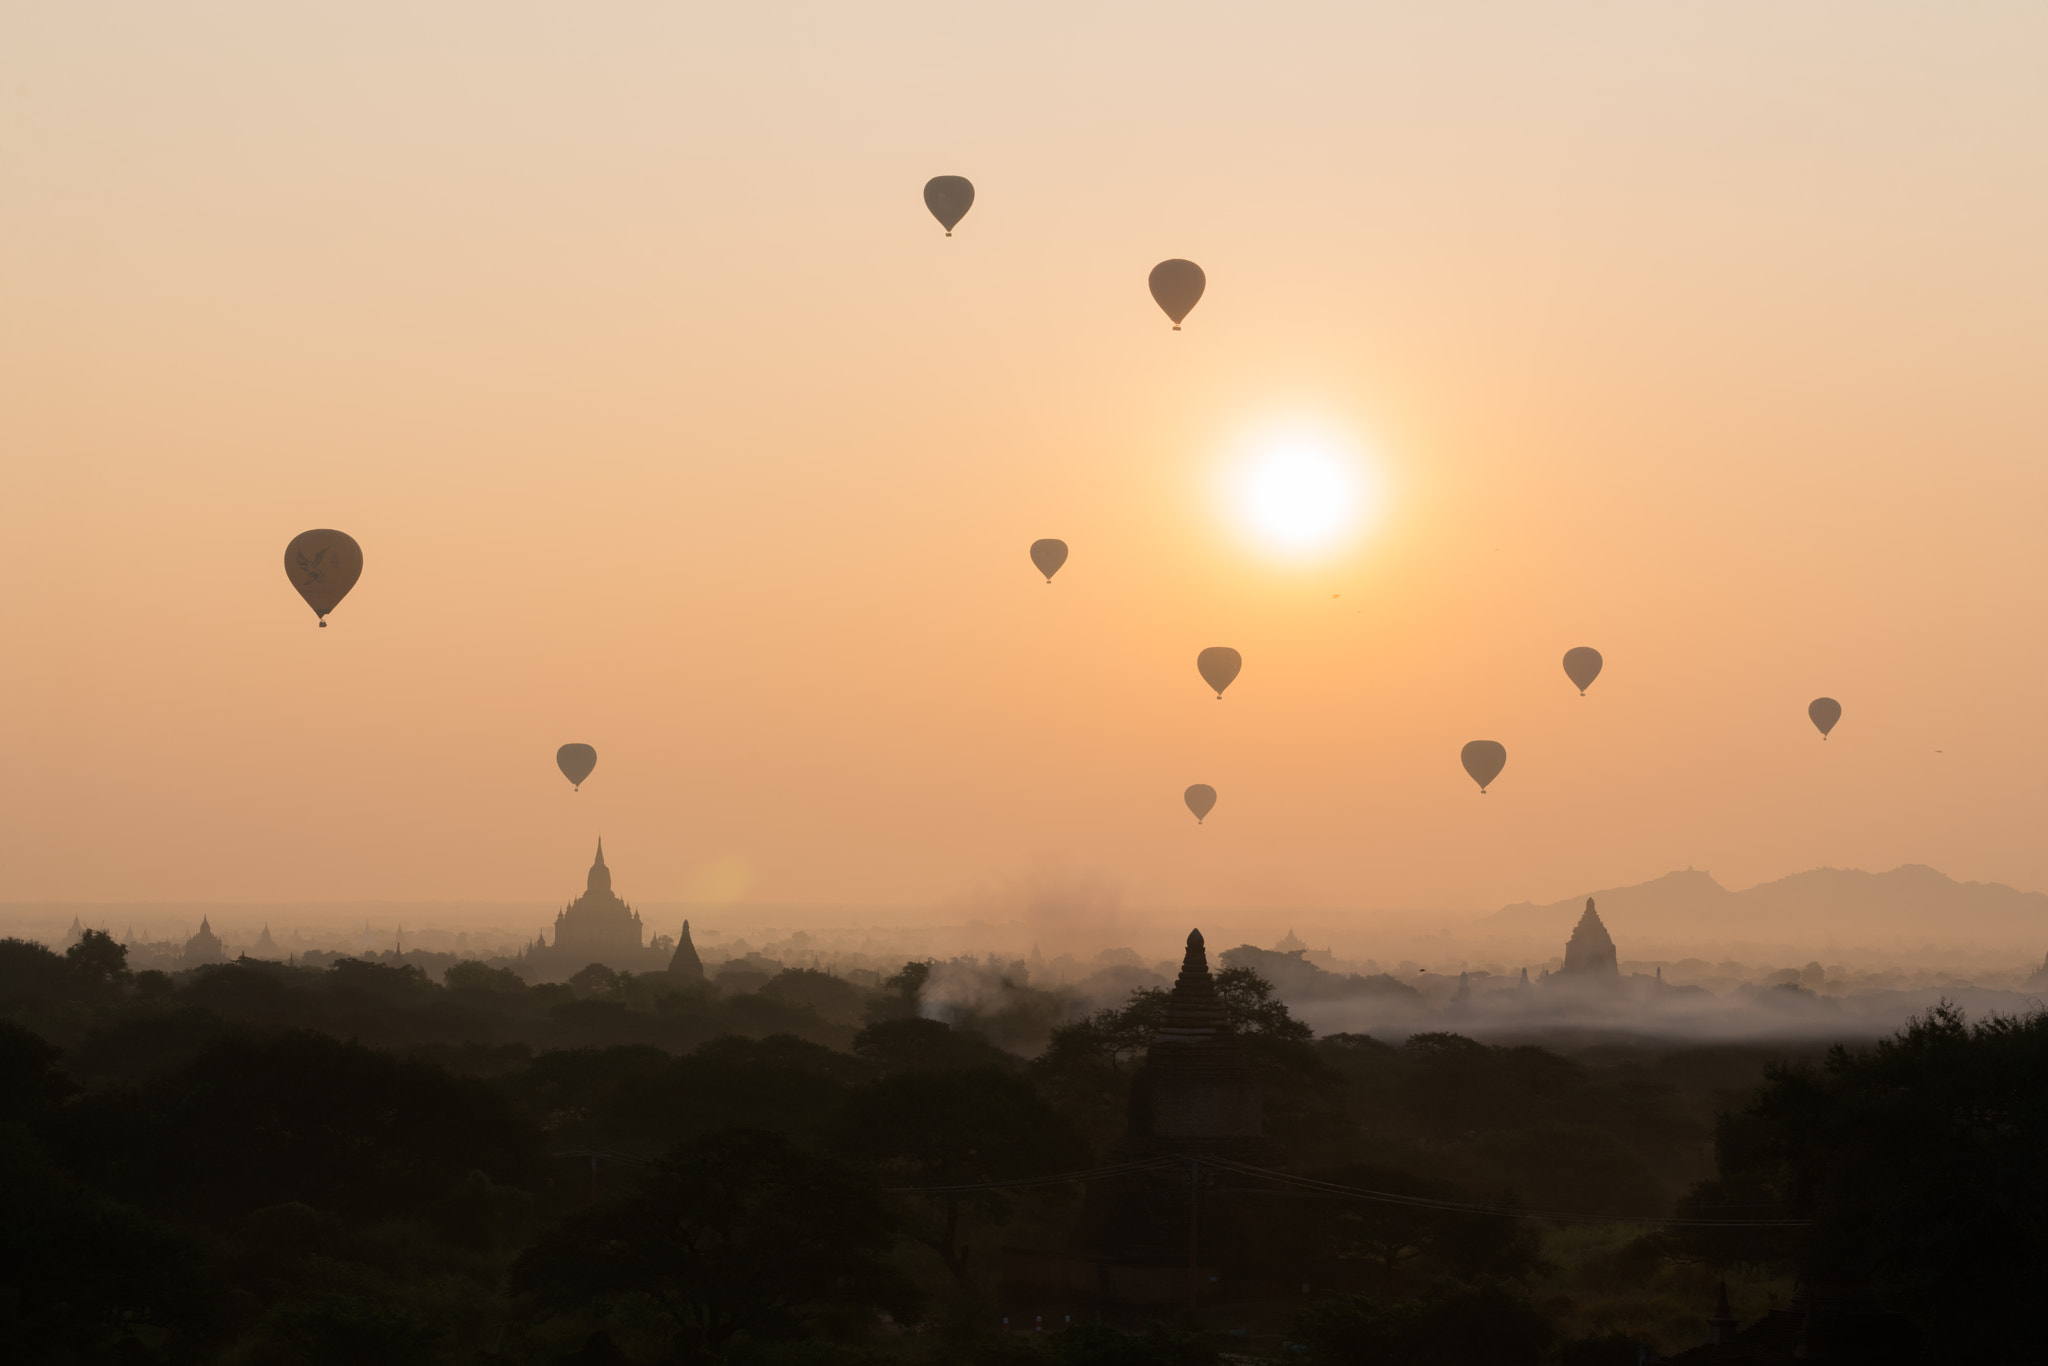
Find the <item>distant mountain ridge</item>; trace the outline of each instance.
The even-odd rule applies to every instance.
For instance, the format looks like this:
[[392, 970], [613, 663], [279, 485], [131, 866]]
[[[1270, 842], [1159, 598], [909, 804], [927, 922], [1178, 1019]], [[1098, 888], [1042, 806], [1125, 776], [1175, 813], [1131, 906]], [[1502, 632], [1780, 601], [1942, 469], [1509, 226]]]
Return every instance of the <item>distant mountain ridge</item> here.
[[1517, 903], [1483, 918], [1472, 927], [1483, 932], [1556, 939], [1560, 949], [1590, 894], [1626, 958], [1631, 956], [1629, 942], [1828, 941], [1868, 945], [1902, 942], [1908, 946], [1970, 942], [2035, 946], [2048, 945], [2048, 894], [2020, 891], [2000, 884], [1957, 881], [1925, 865], [1905, 865], [1883, 873], [1831, 868], [1810, 870], [1739, 891], [1723, 888], [1708, 872], [1687, 869], [1635, 886], [1604, 889], [1547, 904]]

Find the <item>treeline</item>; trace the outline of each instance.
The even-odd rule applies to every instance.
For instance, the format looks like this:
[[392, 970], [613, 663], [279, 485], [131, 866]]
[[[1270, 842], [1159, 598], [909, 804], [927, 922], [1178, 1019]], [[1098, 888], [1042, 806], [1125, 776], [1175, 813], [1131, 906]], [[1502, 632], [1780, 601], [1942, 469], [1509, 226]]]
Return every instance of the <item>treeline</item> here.
[[[799, 971], [738, 995], [595, 970], [568, 986], [530, 986], [506, 971], [459, 963], [435, 983], [415, 968], [349, 961], [320, 971], [244, 962], [179, 975], [128, 974], [119, 945], [95, 933], [63, 955], [15, 940], [0, 944], [0, 1163], [11, 1210], [0, 1226], [0, 1336], [35, 1360], [505, 1362], [725, 1360], [736, 1362], [1213, 1362], [1228, 1344], [1188, 1327], [1087, 1324], [1030, 1339], [1003, 1336], [993, 1295], [1000, 1246], [1058, 1247], [1078, 1210], [1076, 1187], [890, 1194], [905, 1187], [967, 1187], [1099, 1165], [1122, 1128], [1124, 1093], [1165, 1003], [1159, 991], [1052, 1029], [1050, 1044], [1030, 1059], [920, 1012], [928, 967], [910, 963], [878, 991]], [[1910, 1259], [1902, 1224], [1867, 1227], [1862, 1181], [1913, 1174], [1855, 1118], [1887, 1093], [1847, 1054], [1768, 1075], [1762, 1050], [1694, 1049], [1581, 1057], [1424, 1034], [1398, 1047], [1355, 1035], [1315, 1038], [1250, 970], [1226, 969], [1217, 987], [1263, 1082], [1269, 1131], [1298, 1171], [1349, 1186], [1572, 1213], [1650, 1214], [1739, 1202], [1827, 1216], [1812, 1234], [1627, 1235], [1583, 1254], [1546, 1224], [1345, 1201], [1272, 1199], [1255, 1255], [1262, 1275], [1342, 1282], [1273, 1333], [1295, 1360], [1435, 1361], [1451, 1339], [1502, 1362], [1601, 1352], [1633, 1362], [1638, 1340], [1674, 1345], [1697, 1328], [1716, 1269], [1876, 1248]], [[1917, 1027], [1877, 1056], [1910, 1091], [1922, 1051], [1980, 1060], [1925, 1079], [1958, 1106], [2038, 1059], [2038, 1020], [1988, 1035], [1948, 1018]], [[2005, 1134], [2041, 1136], [2037, 1109], [1989, 1120], [1970, 1161], [1944, 1166], [1937, 1118], [1909, 1130], [1951, 1186], [1994, 1172], [2019, 1183], [2008, 1221], [2042, 1210], [2039, 1178]], [[1912, 1291], [1928, 1322], [1944, 1321], [1940, 1277]], [[2040, 1271], [2012, 1239], [1998, 1244], [2013, 1276]], [[1983, 1223], [1948, 1209], [1958, 1241]]]

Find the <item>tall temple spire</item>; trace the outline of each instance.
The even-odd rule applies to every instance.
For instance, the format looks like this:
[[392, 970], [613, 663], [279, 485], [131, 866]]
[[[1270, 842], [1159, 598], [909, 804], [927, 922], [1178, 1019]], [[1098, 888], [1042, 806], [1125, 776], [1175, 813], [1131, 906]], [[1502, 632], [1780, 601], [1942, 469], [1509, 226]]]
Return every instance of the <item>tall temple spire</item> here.
[[1203, 936], [1197, 929], [1187, 936], [1182, 967], [1166, 1002], [1164, 1017], [1129, 1087], [1127, 1130], [1111, 1151], [1118, 1161], [1151, 1164], [1152, 1168], [1091, 1185], [1071, 1245], [1105, 1262], [1177, 1268], [1184, 1275], [1191, 1262], [1191, 1237], [1199, 1239], [1200, 1256], [1213, 1257], [1234, 1242], [1229, 1208], [1204, 1200], [1198, 1228], [1190, 1226], [1190, 1192], [1210, 1159], [1273, 1167], [1283, 1160], [1276, 1146], [1262, 1136], [1262, 1107], [1259, 1083], [1230, 1026], [1228, 1014], [1209, 969]]
[[1196, 929], [1187, 938], [1183, 965], [1168, 1000], [1165, 1017], [1153, 1038], [1130, 1094], [1131, 1135], [1179, 1140], [1254, 1137], [1260, 1133], [1260, 1100], [1247, 1060], [1235, 1038], [1208, 966], [1203, 937]]
[[611, 873], [604, 860], [601, 836], [598, 841], [595, 860], [590, 870], [587, 881], [587, 891], [594, 893], [609, 893], [611, 889]]
[[702, 981], [705, 976], [701, 960], [692, 941], [689, 922], [686, 918], [682, 924], [676, 947], [669, 964], [668, 971], [671, 978], [679, 980]]
[[1720, 1283], [1716, 1308], [1713, 1314], [1707, 1321], [1707, 1344], [1712, 1345], [1725, 1345], [1733, 1342], [1737, 1334], [1738, 1326], [1731, 1309], [1724, 1276]]
[[1583, 914], [1569, 940], [1564, 957], [1563, 971], [1572, 974], [1584, 974], [1609, 977], [1619, 977], [1616, 946], [1596, 911], [1594, 899], [1589, 897]]
[[1228, 1033], [1227, 1020], [1208, 967], [1204, 941], [1199, 929], [1193, 929], [1187, 939], [1183, 964], [1169, 999], [1165, 1020], [1154, 1040], [1154, 1045], [1183, 1046], [1205, 1044]]

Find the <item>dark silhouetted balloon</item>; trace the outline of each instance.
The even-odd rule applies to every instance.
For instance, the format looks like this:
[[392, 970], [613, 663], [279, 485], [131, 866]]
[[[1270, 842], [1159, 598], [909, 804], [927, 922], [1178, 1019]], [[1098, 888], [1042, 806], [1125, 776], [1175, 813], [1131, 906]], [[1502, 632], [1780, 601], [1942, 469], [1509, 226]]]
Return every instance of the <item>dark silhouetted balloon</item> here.
[[321, 627], [326, 627], [324, 617], [333, 610], [357, 582], [363, 567], [362, 551], [354, 539], [345, 533], [329, 529], [305, 531], [292, 539], [284, 552], [284, 566], [290, 582], [315, 612]]
[[1466, 772], [1478, 783], [1483, 795], [1491, 782], [1495, 780], [1503, 769], [1506, 761], [1506, 751], [1503, 745], [1494, 741], [1478, 740], [1467, 743], [1461, 751], [1461, 761]]
[[1184, 794], [1184, 800], [1187, 806], [1201, 824], [1216, 804], [1217, 796], [1215, 789], [1207, 784], [1195, 784], [1188, 787]]
[[1206, 284], [1205, 274], [1199, 266], [1189, 260], [1171, 259], [1159, 263], [1151, 271], [1148, 281], [1152, 297], [1173, 322], [1174, 330], [1180, 330], [1180, 324], [1203, 295]]
[[597, 758], [596, 750], [588, 744], [571, 743], [561, 746], [557, 753], [557, 763], [564, 776], [570, 780], [575, 789], [580, 791], [580, 783], [587, 779], [594, 768]]
[[1053, 576], [1067, 560], [1069, 553], [1066, 543], [1061, 540], [1047, 538], [1033, 542], [1029, 552], [1032, 562], [1050, 583]]
[[1225, 690], [1240, 672], [1242, 665], [1241, 656], [1237, 650], [1227, 647], [1209, 647], [1199, 653], [1197, 661], [1198, 670], [1203, 678], [1215, 691], [1219, 700]]
[[1583, 646], [1571, 649], [1563, 656], [1563, 666], [1568, 677], [1578, 688], [1582, 696], [1600, 673], [1604, 662], [1598, 650]]
[[971, 207], [975, 196], [974, 188], [970, 181], [961, 176], [938, 176], [929, 180], [924, 188], [924, 199], [930, 211], [946, 230], [946, 235], [950, 237], [953, 229], [964, 217]]
[[1839, 722], [1842, 712], [1841, 705], [1836, 700], [1826, 697], [1814, 699], [1809, 705], [1808, 712], [1810, 719], [1819, 730], [1825, 740], [1835, 725]]

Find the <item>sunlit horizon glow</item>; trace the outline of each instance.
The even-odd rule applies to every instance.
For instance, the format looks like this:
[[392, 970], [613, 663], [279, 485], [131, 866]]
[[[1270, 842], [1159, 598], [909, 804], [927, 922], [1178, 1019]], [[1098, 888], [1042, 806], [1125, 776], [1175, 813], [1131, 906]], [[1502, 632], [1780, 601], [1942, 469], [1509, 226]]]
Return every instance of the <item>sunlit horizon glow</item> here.
[[1364, 532], [1378, 510], [1379, 490], [1364, 461], [1345, 441], [1324, 432], [1294, 430], [1267, 434], [1245, 443], [1242, 452], [1228, 463], [1221, 489], [1226, 512], [1241, 532], [1261, 548], [1292, 558], [1318, 556], [1342, 549]]
[[[2047, 8], [1997, 5], [1939, 24], [1914, 7], [1562, 7], [1296, 6], [816, 6], [299, 6], [225, 0], [195, 24], [181, 7], [14, 6], [0, 46], [0, 574], [1, 736], [0, 907], [80, 904], [247, 903], [253, 929], [285, 903], [558, 905], [579, 891], [599, 834], [628, 901], [841, 908], [847, 924], [1035, 920], [1046, 944], [1156, 909], [1166, 949], [1198, 922], [1214, 944], [1271, 943], [1310, 908], [1466, 918], [1703, 867], [1735, 889], [1814, 869], [1928, 866], [1963, 880], [2048, 890], [2046, 633], [2039, 631], [2048, 419], [2033, 358], [2048, 281], [2048, 177], [2023, 174], [2048, 139]], [[314, 527], [356, 539], [364, 574], [323, 628], [282, 572], [283, 547]], [[1197, 261], [1207, 292], [1175, 333], [1147, 285], [1160, 260]], [[964, 175], [978, 194], [949, 239], [921, 193], [935, 174]], [[1458, 758], [1481, 735], [1507, 746], [1508, 766], [1483, 798]], [[1193, 665], [1214, 644], [1239, 650], [1244, 671], [1220, 702]], [[1607, 662], [1583, 698], [1560, 659], [1583, 644]], [[566, 741], [599, 753], [579, 793], [554, 762]], [[1027, 555], [1041, 537], [1072, 549], [1051, 585]], [[1845, 708], [1825, 743], [1806, 712], [1821, 695]], [[1202, 827], [1181, 800], [1194, 781], [1220, 794]]]

